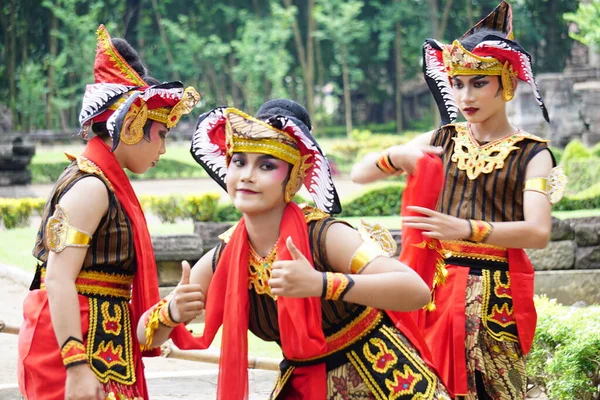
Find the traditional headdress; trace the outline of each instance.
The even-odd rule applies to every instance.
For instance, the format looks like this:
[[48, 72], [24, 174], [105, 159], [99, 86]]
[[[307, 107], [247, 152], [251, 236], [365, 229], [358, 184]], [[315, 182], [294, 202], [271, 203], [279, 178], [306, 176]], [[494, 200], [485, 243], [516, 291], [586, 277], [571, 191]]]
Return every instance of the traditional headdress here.
[[457, 118], [458, 108], [452, 95], [450, 78], [457, 75], [491, 75], [500, 76], [503, 88], [503, 98], [509, 102], [514, 96], [512, 81], [514, 77], [526, 82], [531, 86], [536, 100], [542, 110], [544, 118], [549, 122], [549, 117], [540, 92], [533, 75], [530, 55], [517, 43], [513, 41], [512, 22], [512, 11], [510, 5], [503, 0], [490, 14], [466, 32], [459, 40], [463, 40], [481, 29], [486, 28], [504, 33], [506, 37], [493, 34], [488, 35], [470, 51], [464, 48], [458, 39], [450, 45], [445, 45], [433, 39], [427, 39], [423, 46], [423, 70], [426, 81], [432, 93], [440, 111], [442, 124], [452, 123]]
[[328, 161], [325, 155], [310, 133], [310, 120], [304, 108], [291, 100], [277, 99], [266, 103], [259, 109], [256, 119], [237, 109], [220, 107], [200, 116], [192, 141], [191, 153], [196, 161], [208, 172], [210, 176], [226, 190], [226, 177], [227, 167], [234, 152], [247, 152], [268, 154], [285, 161], [293, 166], [285, 191], [285, 199], [288, 203], [304, 183], [319, 210], [332, 214], [340, 213], [341, 208], [338, 196], [334, 186]]
[[[136, 144], [143, 138], [143, 128], [148, 118], [163, 123], [169, 128], [174, 127], [179, 121], [182, 115], [189, 113], [200, 99], [200, 95], [191, 87], [184, 88], [183, 83], [174, 81], [151, 86], [127, 63], [111, 42], [111, 38], [104, 25], [100, 25], [97, 31], [98, 41], [94, 69], [95, 83], [87, 85], [79, 118], [81, 126], [80, 132], [85, 139], [90, 126], [94, 123], [106, 121], [107, 129], [113, 141], [113, 151], [121, 140], [127, 144]], [[121, 131], [124, 121], [132, 119], [127, 133]]]

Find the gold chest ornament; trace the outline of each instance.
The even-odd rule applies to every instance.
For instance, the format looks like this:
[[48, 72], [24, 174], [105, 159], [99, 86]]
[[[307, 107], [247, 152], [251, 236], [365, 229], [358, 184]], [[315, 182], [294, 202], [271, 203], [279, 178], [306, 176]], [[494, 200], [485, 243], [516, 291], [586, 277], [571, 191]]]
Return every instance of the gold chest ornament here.
[[481, 146], [473, 136], [466, 124], [456, 124], [455, 126], [457, 133], [452, 139], [455, 143], [454, 150], [450, 160], [456, 163], [459, 170], [466, 171], [467, 175], [470, 180], [474, 180], [482, 173], [486, 174], [491, 172], [495, 169], [499, 169], [503, 168], [505, 160], [512, 151], [520, 149], [515, 144], [525, 139], [531, 139], [543, 142], [547, 141], [519, 130], [512, 134], [485, 144]]

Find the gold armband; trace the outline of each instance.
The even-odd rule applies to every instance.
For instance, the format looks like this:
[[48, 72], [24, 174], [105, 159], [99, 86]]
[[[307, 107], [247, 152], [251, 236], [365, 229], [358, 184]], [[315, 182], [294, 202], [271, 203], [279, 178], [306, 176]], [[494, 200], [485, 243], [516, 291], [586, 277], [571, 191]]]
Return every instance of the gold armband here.
[[361, 224], [358, 230], [363, 242], [354, 253], [350, 262], [349, 268], [350, 274], [358, 274], [371, 262], [379, 256], [390, 257], [394, 255], [397, 248], [396, 243], [389, 231], [379, 224], [369, 224], [361, 219]]
[[533, 191], [545, 194], [551, 204], [555, 204], [562, 199], [568, 180], [567, 176], [564, 174], [562, 166], [554, 167], [547, 178], [539, 177], [531, 178], [526, 181], [524, 187], [523, 191]]
[[50, 250], [59, 253], [67, 247], [89, 247], [91, 241], [92, 235], [82, 230], [80, 230], [70, 225], [68, 216], [63, 208], [57, 204], [54, 214], [49, 218], [46, 227], [46, 247]]

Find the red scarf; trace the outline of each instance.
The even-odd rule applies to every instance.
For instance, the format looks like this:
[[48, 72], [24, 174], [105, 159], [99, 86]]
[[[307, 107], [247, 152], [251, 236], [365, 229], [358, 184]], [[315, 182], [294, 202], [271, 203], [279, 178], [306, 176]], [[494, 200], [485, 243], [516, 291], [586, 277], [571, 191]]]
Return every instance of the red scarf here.
[[[114, 192], [130, 221], [132, 228], [136, 260], [136, 270], [134, 278], [131, 303], [132, 307], [131, 320], [133, 331], [134, 346], [139, 346], [135, 332], [139, 319], [146, 310], [159, 301], [158, 280], [155, 259], [150, 235], [147, 226], [145, 217], [136, 195], [124, 171], [107, 145], [98, 137], [93, 137], [88, 143], [82, 155], [99, 167], [112, 186]], [[143, 366], [141, 357], [137, 357], [136, 364], [137, 378], [143, 382], [143, 390], [146, 391], [145, 381], [143, 375]], [[144, 356], [160, 356], [160, 348], [143, 353]], [[142, 397], [147, 398], [147, 393], [142, 393]]]
[[[205, 349], [211, 344], [220, 326], [223, 326], [217, 395], [217, 400], [236, 400], [248, 398], [248, 350], [247, 333], [249, 321], [249, 291], [248, 286], [249, 244], [245, 222], [243, 217], [239, 222], [221, 256], [206, 297], [205, 329], [202, 337], [195, 338], [181, 325], [172, 332], [171, 337], [180, 349]], [[277, 302], [279, 327], [283, 353], [289, 359], [305, 359], [319, 356], [325, 352], [326, 346], [322, 325], [321, 302], [320, 298], [290, 298], [279, 296]], [[308, 229], [302, 210], [294, 203], [289, 203], [284, 212], [280, 225], [280, 235], [277, 243], [278, 260], [292, 260], [285, 242], [290, 235], [295, 245], [312, 265], [313, 261], [308, 238]], [[326, 397], [326, 374], [325, 363], [312, 366], [296, 368], [290, 380], [298, 399], [322, 399]]]

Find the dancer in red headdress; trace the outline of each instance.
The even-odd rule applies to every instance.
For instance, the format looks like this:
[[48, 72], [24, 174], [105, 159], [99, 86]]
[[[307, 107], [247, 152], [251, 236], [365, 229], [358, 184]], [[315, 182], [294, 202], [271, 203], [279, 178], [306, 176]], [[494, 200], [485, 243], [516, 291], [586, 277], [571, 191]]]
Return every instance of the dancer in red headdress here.
[[[545, 248], [550, 236], [550, 208], [562, 195], [566, 180], [560, 168], [554, 168], [554, 159], [548, 147], [548, 141], [514, 127], [507, 119], [506, 103], [512, 99], [519, 80], [529, 84], [546, 120], [548, 115], [532, 73], [530, 57], [513, 38], [511, 7], [503, 1], [493, 12], [449, 46], [428, 38], [423, 49], [425, 78], [440, 109], [443, 126], [417, 138], [406, 145], [389, 148], [381, 154], [367, 156], [353, 168], [352, 176], [355, 181], [364, 183], [402, 172], [424, 176], [424, 181], [411, 176], [403, 204], [403, 252], [400, 258], [416, 269], [432, 288], [432, 302], [424, 309], [414, 314], [432, 352], [434, 361], [451, 392], [469, 399], [516, 399], [525, 397], [526, 383], [524, 356], [531, 348], [536, 324], [536, 314], [533, 302], [533, 269], [523, 248]], [[431, 198], [429, 191], [441, 188], [441, 196]], [[436, 162], [424, 153], [439, 154], [442, 160]], [[455, 123], [459, 110], [467, 122]]]
[[[234, 228], [221, 236], [222, 242], [199, 261], [191, 271], [190, 284], [179, 285], [173, 296], [157, 304], [146, 316], [147, 323], [139, 326], [138, 337], [157, 346], [169, 336], [181, 348], [206, 348], [212, 341], [219, 327], [223, 327], [217, 399], [241, 400], [248, 397], [247, 330], [264, 340], [278, 342], [284, 355], [279, 378], [270, 398], [291, 399], [449, 399], [448, 395], [430, 364], [428, 351], [414, 324], [395, 311], [415, 310], [426, 304], [430, 292], [416, 273], [390, 256], [395, 251], [395, 243], [385, 228], [363, 224], [358, 232], [330, 215], [341, 211], [327, 160], [312, 135], [310, 119], [305, 109], [294, 101], [279, 99], [264, 103], [255, 119], [234, 108], [218, 108], [200, 117], [192, 143], [192, 155], [228, 193], [243, 217]], [[202, 301], [191, 299], [192, 294], [206, 292], [206, 322], [202, 338], [192, 338], [182, 325], [171, 331], [174, 321], [185, 321], [195, 315], [188, 308], [196, 308]], [[317, 207], [298, 205], [291, 200], [304, 183]]]
[[[140, 346], [133, 331], [141, 314], [159, 299], [155, 260], [150, 237], [142, 210], [123, 168], [139, 174], [154, 166], [165, 151], [165, 142], [169, 129], [176, 125], [182, 115], [190, 112], [200, 98], [193, 88], [184, 88], [180, 82], [161, 83], [150, 77], [134, 49], [124, 39], [111, 39], [104, 26], [99, 26], [95, 67], [95, 83], [87, 87], [80, 116], [81, 132], [86, 138], [90, 127], [95, 135], [88, 143], [82, 155], [69, 157], [71, 163], [60, 176], [45, 206], [33, 254], [40, 262], [29, 294], [24, 303], [24, 321], [19, 337], [18, 379], [21, 392], [29, 400], [97, 399], [147, 399]], [[146, 355], [156, 355], [156, 351], [149, 351]]]

